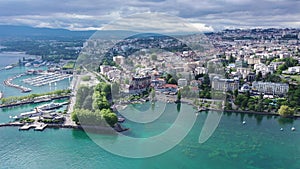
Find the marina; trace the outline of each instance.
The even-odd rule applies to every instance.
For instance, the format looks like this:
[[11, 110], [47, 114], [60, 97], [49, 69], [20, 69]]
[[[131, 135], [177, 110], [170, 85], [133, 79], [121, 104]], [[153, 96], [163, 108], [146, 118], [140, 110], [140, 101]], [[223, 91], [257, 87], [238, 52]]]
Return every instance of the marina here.
[[66, 79], [70, 78], [73, 76], [69, 74], [47, 73], [40, 73], [42, 74], [36, 77], [28, 78], [21, 81], [23, 82], [30, 85], [37, 87], [45, 85], [47, 85], [51, 86], [53, 84], [55, 87], [56, 83], [57, 82]]

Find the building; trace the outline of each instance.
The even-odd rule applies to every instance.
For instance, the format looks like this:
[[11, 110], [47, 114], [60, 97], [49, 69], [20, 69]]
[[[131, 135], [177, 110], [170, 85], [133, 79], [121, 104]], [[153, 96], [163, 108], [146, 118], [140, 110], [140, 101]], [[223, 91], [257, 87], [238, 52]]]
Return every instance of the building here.
[[178, 87], [183, 87], [188, 85], [188, 83], [186, 79], [182, 78], [178, 79], [178, 80], [177, 84], [178, 82]]
[[125, 57], [121, 56], [117, 56], [113, 57], [113, 60], [116, 64], [121, 65], [125, 63]]
[[246, 78], [248, 82], [251, 82], [255, 81], [256, 75], [254, 72], [250, 72], [247, 76]]
[[266, 94], [279, 95], [284, 95], [288, 92], [289, 88], [289, 85], [285, 83], [280, 83], [264, 82], [258, 82], [256, 81], [252, 83], [252, 90], [255, 91]]
[[227, 79], [219, 78], [218, 76], [214, 76], [216, 77], [213, 77], [212, 84], [212, 88], [213, 90], [224, 91], [233, 91], [238, 89], [239, 87], [239, 80], [237, 78], [233, 79]]
[[207, 74], [208, 73], [208, 69], [204, 67], [196, 67], [195, 69], [195, 73], [196, 75], [203, 74]]
[[257, 64], [254, 65], [254, 69], [256, 72], [257, 75], [260, 71], [262, 74], [262, 76], [265, 76], [269, 73], [271, 73], [272, 75], [273, 71], [273, 67], [266, 66], [265, 64], [261, 63]]
[[236, 60], [235, 63], [235, 67], [239, 68], [246, 67], [247, 67], [247, 63], [242, 60]]
[[261, 63], [261, 59], [259, 58], [255, 58], [251, 57], [247, 59], [247, 64], [252, 65]]
[[284, 62], [271, 62], [269, 66], [272, 66], [274, 70], [276, 70], [280, 67], [279, 66], [284, 64]]
[[296, 67], [292, 67], [288, 68], [288, 73], [294, 74], [295, 73], [300, 73], [300, 66], [294, 66]]
[[106, 65], [101, 65], [100, 68], [100, 73], [104, 75], [111, 70], [112, 70], [114, 69], [110, 66]]
[[250, 86], [246, 83], [245, 84], [244, 83], [239, 91], [240, 92], [244, 93], [250, 90]]
[[249, 68], [238, 67], [236, 72], [241, 75], [242, 78], [245, 79], [246, 79], [249, 74], [251, 71], [251, 69]]
[[127, 86], [125, 90], [126, 93], [135, 94], [140, 93], [147, 90], [147, 89], [151, 84], [151, 76], [139, 76], [135, 77], [132, 77], [132, 79], [130, 83], [131, 84]]

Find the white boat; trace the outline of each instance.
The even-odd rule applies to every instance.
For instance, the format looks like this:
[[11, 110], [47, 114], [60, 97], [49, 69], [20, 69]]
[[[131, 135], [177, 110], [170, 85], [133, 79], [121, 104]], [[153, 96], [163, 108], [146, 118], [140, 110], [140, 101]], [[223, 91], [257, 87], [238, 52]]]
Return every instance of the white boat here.
[[51, 104], [47, 104], [40, 106], [37, 107], [37, 108], [43, 111], [47, 110], [51, 110], [56, 109], [62, 107], [63, 104], [57, 103], [49, 103]]
[[14, 67], [10, 65], [5, 67], [6, 70], [11, 69]]
[[22, 118], [26, 118], [40, 116], [43, 114], [43, 111], [40, 110], [36, 108], [34, 111], [33, 111], [22, 113], [18, 116], [11, 117], [11, 116], [9, 117], [15, 119], [16, 120]]

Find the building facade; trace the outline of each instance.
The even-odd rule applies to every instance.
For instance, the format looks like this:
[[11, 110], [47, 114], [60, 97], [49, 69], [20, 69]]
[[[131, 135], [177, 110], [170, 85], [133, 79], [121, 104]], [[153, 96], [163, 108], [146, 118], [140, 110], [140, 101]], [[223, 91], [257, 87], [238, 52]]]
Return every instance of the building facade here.
[[220, 78], [217, 76], [213, 78], [212, 83], [212, 89], [220, 91], [233, 91], [238, 89], [239, 87], [239, 80], [237, 78], [233, 79], [224, 79]]
[[280, 83], [264, 82], [258, 82], [256, 81], [252, 83], [252, 89], [253, 91], [257, 91], [262, 93], [276, 95], [283, 95], [287, 94], [287, 93], [289, 89], [289, 85], [285, 83]]

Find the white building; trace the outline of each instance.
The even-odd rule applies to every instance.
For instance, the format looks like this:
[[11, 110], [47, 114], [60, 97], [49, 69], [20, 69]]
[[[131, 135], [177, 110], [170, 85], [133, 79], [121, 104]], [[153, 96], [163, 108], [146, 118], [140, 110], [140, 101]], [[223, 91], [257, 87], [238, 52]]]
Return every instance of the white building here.
[[291, 73], [300, 73], [300, 66], [294, 66], [296, 67], [292, 67], [288, 68], [288, 72]]
[[256, 70], [256, 74], [258, 74], [258, 72], [261, 72], [263, 76], [265, 76], [269, 73], [273, 73], [272, 67], [269, 67], [262, 63], [258, 63], [260, 64], [255, 64], [254, 67], [255, 72]]
[[106, 75], [106, 73], [110, 71], [111, 70], [113, 70], [113, 67], [106, 65], [101, 65], [100, 68], [100, 73]]
[[212, 89], [219, 91], [233, 91], [239, 88], [239, 80], [237, 78], [233, 79], [224, 79], [217, 77], [219, 76], [214, 76], [216, 77], [213, 77], [212, 84]]
[[207, 74], [208, 73], [208, 69], [204, 67], [196, 67], [195, 70], [195, 72], [197, 75], [202, 74]]
[[178, 79], [178, 87], [182, 87], [187, 86], [188, 83], [186, 79], [182, 78], [180, 79]]
[[121, 65], [125, 63], [125, 57], [121, 56], [117, 56], [113, 57], [113, 60], [116, 64]]
[[285, 83], [280, 83], [264, 82], [256, 82], [256, 81], [252, 83], [252, 90], [267, 94], [278, 95], [283, 95], [287, 93], [289, 89], [289, 85]]
[[251, 69], [249, 68], [238, 67], [236, 72], [241, 75], [243, 79], [245, 79], [251, 71]]

